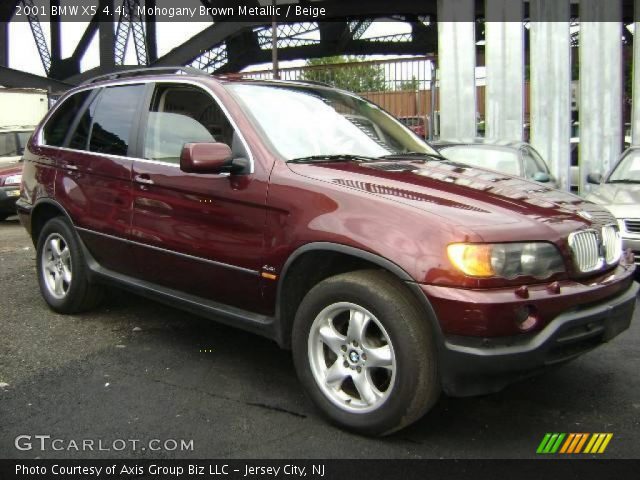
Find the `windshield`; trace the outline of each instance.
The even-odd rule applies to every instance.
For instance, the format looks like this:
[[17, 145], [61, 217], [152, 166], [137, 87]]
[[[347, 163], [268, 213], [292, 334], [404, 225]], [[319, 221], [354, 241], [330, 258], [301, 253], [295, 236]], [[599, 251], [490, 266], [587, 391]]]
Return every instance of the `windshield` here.
[[436, 153], [433, 149], [399, 122], [375, 105], [355, 96], [332, 89], [285, 85], [258, 85], [232, 84], [226, 86], [241, 102], [279, 154], [288, 160], [319, 156], [345, 155], [377, 158], [388, 155], [412, 152], [431, 154]]
[[629, 154], [622, 159], [610, 176], [608, 182], [613, 183], [629, 182], [630, 183], [640, 183], [640, 150]]
[[456, 162], [466, 164], [477, 167], [494, 170], [511, 175], [520, 175], [519, 156], [516, 151], [499, 148], [494, 148], [485, 146], [463, 145], [441, 148], [441, 153], [447, 158]]

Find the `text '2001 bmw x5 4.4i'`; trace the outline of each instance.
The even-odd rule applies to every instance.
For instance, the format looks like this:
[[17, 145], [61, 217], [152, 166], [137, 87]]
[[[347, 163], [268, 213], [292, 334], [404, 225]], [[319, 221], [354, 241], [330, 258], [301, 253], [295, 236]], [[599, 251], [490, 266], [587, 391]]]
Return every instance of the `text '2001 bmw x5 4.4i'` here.
[[529, 181], [448, 161], [399, 122], [374, 105], [348, 92], [305, 83], [214, 78], [193, 72], [179, 75], [171, 73], [123, 73], [92, 81], [67, 93], [38, 127], [25, 155], [19, 215], [37, 247], [37, 272], [42, 295], [53, 310], [72, 314], [97, 304], [104, 284], [113, 284], [272, 339], [292, 351], [299, 379], [315, 404], [332, 422], [363, 434], [387, 434], [414, 422], [435, 403], [441, 391], [451, 395], [471, 395], [497, 391], [510, 382], [547, 366], [565, 362], [615, 337], [629, 326], [636, 300], [633, 259], [623, 251], [615, 219], [605, 210], [579, 198]]

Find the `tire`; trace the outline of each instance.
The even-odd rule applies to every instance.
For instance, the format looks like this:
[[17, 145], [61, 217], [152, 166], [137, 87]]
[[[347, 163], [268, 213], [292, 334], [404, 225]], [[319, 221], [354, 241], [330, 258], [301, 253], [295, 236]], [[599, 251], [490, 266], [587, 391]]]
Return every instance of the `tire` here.
[[4, 221], [8, 218], [9, 218], [10, 215], [6, 214], [0, 214], [0, 222]]
[[311, 400], [329, 420], [343, 428], [365, 435], [387, 435], [416, 421], [435, 404], [440, 394], [440, 384], [437, 372], [436, 348], [431, 327], [422, 308], [401, 281], [384, 271], [364, 270], [334, 276], [321, 282], [308, 292], [298, 308], [292, 334], [293, 357], [298, 376]]
[[36, 258], [38, 282], [43, 297], [51, 309], [59, 313], [68, 314], [79, 313], [90, 309], [98, 305], [103, 295], [103, 290], [100, 286], [92, 284], [89, 279], [88, 270], [82, 251], [80, 242], [72, 227], [64, 217], [55, 217], [47, 222], [42, 229], [38, 238]]

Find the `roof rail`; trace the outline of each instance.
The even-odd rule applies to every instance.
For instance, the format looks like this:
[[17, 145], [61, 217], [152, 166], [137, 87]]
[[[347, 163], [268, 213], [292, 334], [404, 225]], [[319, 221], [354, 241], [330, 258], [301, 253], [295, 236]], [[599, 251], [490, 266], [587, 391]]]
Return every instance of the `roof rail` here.
[[[333, 88], [338, 88], [333, 85], [327, 82], [313, 80], [295, 79], [277, 79], [257, 78], [249, 76], [246, 76], [242, 79], [252, 80], [257, 82], [264, 81], [273, 82], [292, 83], [321, 86]], [[229, 77], [234, 78], [232, 73]], [[247, 72], [248, 75], [252, 72]]]
[[106, 74], [94, 77], [85, 81], [80, 85], [86, 85], [96, 83], [100, 81], [147, 75], [163, 73], [176, 73], [180, 72], [187, 75], [210, 76], [207, 72], [193, 67], [183, 66], [168, 66], [166, 67], [151, 67], [116, 71]]

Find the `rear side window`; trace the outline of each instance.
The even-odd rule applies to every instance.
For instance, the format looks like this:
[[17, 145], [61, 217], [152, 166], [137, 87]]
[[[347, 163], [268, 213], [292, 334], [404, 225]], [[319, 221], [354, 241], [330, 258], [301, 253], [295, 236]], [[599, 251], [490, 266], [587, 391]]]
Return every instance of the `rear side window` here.
[[69, 128], [91, 92], [89, 91], [83, 91], [72, 95], [56, 110], [43, 129], [44, 143], [51, 146], [63, 146]]
[[105, 88], [100, 95], [94, 112], [88, 112], [94, 118], [90, 128], [90, 135], [89, 150], [93, 152], [123, 156], [127, 155], [133, 124], [136, 118], [137, 107], [144, 92], [144, 85], [131, 85]]
[[87, 150], [89, 138], [91, 134], [91, 129], [96, 108], [98, 101], [98, 97], [95, 97], [84, 111], [78, 121], [78, 125], [69, 142], [69, 148], [81, 150]]

